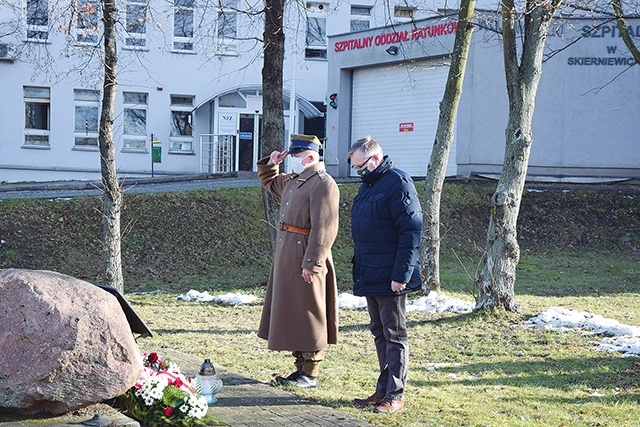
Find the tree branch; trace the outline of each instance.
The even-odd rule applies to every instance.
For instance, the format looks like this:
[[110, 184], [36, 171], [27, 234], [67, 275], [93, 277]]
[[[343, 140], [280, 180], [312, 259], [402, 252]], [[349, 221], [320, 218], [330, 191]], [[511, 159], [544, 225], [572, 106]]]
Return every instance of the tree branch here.
[[625, 44], [630, 51], [637, 64], [640, 63], [640, 52], [634, 43], [629, 33], [628, 28], [625, 22], [622, 7], [621, 0], [613, 0], [612, 4], [617, 23], [617, 26], [621, 34], [623, 40]]

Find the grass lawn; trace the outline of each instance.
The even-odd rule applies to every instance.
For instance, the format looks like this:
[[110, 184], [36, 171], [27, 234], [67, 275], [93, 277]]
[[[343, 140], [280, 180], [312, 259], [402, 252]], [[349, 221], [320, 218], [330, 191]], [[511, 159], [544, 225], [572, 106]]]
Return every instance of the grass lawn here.
[[[583, 331], [544, 330], [525, 326], [524, 321], [552, 305], [591, 312], [631, 325], [640, 325], [640, 233], [639, 188], [614, 188], [601, 191], [552, 189], [524, 194], [519, 220], [520, 262], [517, 269], [516, 298], [522, 308], [522, 313], [488, 312], [468, 314], [409, 312], [410, 370], [405, 398], [406, 410], [400, 414], [380, 415], [351, 406], [353, 397], [366, 397], [374, 391], [378, 368], [366, 310], [341, 309], [339, 344], [329, 348], [317, 389], [294, 392], [381, 426], [640, 426], [640, 358], [593, 350], [593, 342], [602, 338]], [[293, 359], [288, 354], [266, 350], [266, 342], [255, 336], [261, 312], [261, 304], [234, 306], [177, 300], [177, 295], [191, 289], [218, 294], [234, 292], [263, 296], [270, 263], [270, 244], [264, 223], [260, 188], [240, 188], [150, 195], [126, 195], [123, 213], [123, 258], [126, 298], [154, 332], [154, 337], [141, 340], [141, 347], [161, 354], [164, 347], [202, 358], [209, 358], [217, 365], [267, 383], [276, 375], [291, 373]], [[99, 198], [88, 197], [66, 200], [0, 201], [0, 268], [47, 269], [100, 284], [101, 270], [101, 227]], [[442, 197], [441, 290], [452, 297], [473, 301], [474, 280], [485, 239], [491, 187], [477, 185], [446, 184]], [[340, 231], [333, 249], [340, 292], [350, 292], [350, 203], [358, 185], [341, 185]]]
[[[520, 314], [498, 312], [465, 314], [410, 312], [408, 318], [410, 345], [410, 370], [406, 394], [406, 411], [388, 416], [352, 407], [353, 397], [364, 397], [373, 392], [377, 373], [377, 361], [371, 335], [367, 328], [368, 318], [367, 310], [341, 309], [340, 343], [329, 348], [317, 389], [297, 393], [356, 416], [364, 416], [375, 425], [389, 426], [640, 426], [640, 358], [593, 350], [593, 342], [602, 338], [582, 331], [564, 330], [546, 330], [524, 326], [524, 320], [553, 305], [604, 315], [630, 325], [640, 325], [640, 272], [638, 258], [627, 260], [612, 255], [606, 260], [594, 253], [582, 253], [524, 258], [516, 297], [524, 311]], [[255, 336], [261, 310], [260, 304], [231, 307], [218, 304], [176, 300], [177, 294], [158, 293], [128, 296], [135, 310], [144, 318], [156, 335], [144, 340], [143, 346], [160, 352], [166, 346], [203, 358], [208, 357], [220, 366], [268, 383], [277, 374], [287, 374], [293, 369], [292, 358], [285, 353], [268, 351], [265, 342]], [[471, 301], [469, 294], [444, 290], [447, 295]], [[604, 261], [609, 267], [598, 270], [592, 267]]]

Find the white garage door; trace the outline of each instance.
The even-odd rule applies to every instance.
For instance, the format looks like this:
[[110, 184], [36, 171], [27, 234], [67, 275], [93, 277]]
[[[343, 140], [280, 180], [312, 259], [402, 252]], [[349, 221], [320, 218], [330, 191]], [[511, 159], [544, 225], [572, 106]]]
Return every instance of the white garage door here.
[[[391, 158], [396, 166], [414, 177], [425, 177], [433, 146], [439, 114], [439, 105], [443, 95], [449, 68], [448, 62], [437, 60], [404, 65], [391, 65], [353, 70], [353, 88], [351, 137], [353, 141], [370, 134]], [[451, 176], [456, 174], [455, 154], [455, 139], [450, 152], [446, 175]]]

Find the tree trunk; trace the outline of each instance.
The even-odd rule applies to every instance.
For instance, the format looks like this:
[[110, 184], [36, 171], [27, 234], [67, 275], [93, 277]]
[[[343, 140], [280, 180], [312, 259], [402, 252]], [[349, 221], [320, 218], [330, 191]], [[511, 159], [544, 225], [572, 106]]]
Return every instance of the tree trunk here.
[[630, 51], [632, 55], [635, 60], [635, 65], [640, 64], [640, 52], [634, 42], [633, 39], [629, 33], [624, 17], [624, 12], [622, 6], [621, 0], [613, 0], [612, 5], [616, 19], [618, 29], [625, 44]]
[[105, 263], [104, 284], [115, 288], [122, 293], [124, 292], [121, 259], [121, 243], [120, 220], [122, 201], [122, 193], [118, 182], [115, 161], [115, 147], [113, 137], [113, 128], [117, 82], [117, 65], [116, 32], [117, 10], [114, 0], [104, 0], [103, 7], [104, 39], [104, 80], [99, 135], [99, 143], [101, 166], [101, 175], [104, 192], [103, 199], [103, 232]]
[[492, 205], [483, 266], [476, 284], [478, 292], [475, 310], [497, 307], [516, 312], [521, 310], [515, 299], [514, 289], [516, 277], [516, 267], [519, 261], [520, 251], [517, 239], [517, 222], [527, 169], [532, 140], [531, 124], [534, 110], [536, 93], [542, 70], [543, 50], [551, 20], [561, 2], [557, 0], [553, 4], [527, 0], [524, 15], [524, 33], [520, 66], [517, 59], [516, 10], [513, 0], [503, 0], [502, 17], [504, 57], [507, 91], [509, 99], [509, 116], [506, 131], [506, 145], [504, 161], [499, 183], [491, 201]]
[[423, 292], [440, 289], [439, 264], [440, 242], [440, 207], [442, 190], [445, 177], [450, 149], [454, 136], [454, 126], [462, 88], [473, 28], [473, 20], [475, 5], [475, 0], [462, 0], [458, 20], [458, 24], [451, 63], [443, 99], [440, 105], [440, 114], [433, 149], [427, 171], [424, 198], [424, 214], [426, 226], [423, 231], [423, 241], [421, 252], [423, 275]]
[[[284, 131], [283, 86], [284, 43], [285, 41], [283, 25], [284, 0], [266, 0], [265, 5], [264, 56], [262, 73], [263, 121], [261, 157], [268, 156], [273, 150], [282, 151], [285, 138]], [[273, 244], [275, 244], [275, 238], [277, 229], [279, 201], [269, 193], [264, 190], [262, 191], [266, 217]]]

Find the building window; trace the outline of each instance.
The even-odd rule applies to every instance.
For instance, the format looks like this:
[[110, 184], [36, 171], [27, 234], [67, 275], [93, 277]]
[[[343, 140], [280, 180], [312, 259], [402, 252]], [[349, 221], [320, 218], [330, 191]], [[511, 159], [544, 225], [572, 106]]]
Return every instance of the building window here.
[[25, 114], [25, 132], [24, 147], [49, 147], [50, 123], [50, 89], [45, 87], [32, 87], [24, 86], [24, 92]]
[[394, 6], [394, 17], [396, 22], [408, 22], [413, 20], [416, 9], [415, 7], [405, 6]]
[[75, 116], [74, 127], [74, 147], [98, 147], [99, 116], [100, 96], [100, 91], [92, 90], [74, 89]]
[[147, 103], [148, 93], [123, 92], [124, 113], [123, 132], [123, 151], [147, 151]]
[[49, 26], [48, 13], [48, 0], [26, 0], [27, 33], [26, 37], [27, 41], [31, 41], [42, 42], [48, 39]]
[[99, 29], [98, 25], [100, 20], [98, 0], [77, 0], [77, 9], [76, 42], [96, 45], [99, 41]]
[[146, 48], [146, 36], [147, 4], [145, 0], [130, 0], [125, 4], [126, 20], [126, 29], [125, 46], [132, 48]]
[[228, 94], [220, 96], [218, 99], [218, 106], [223, 107], [236, 108], [247, 109], [247, 105], [246, 94], [239, 92], [233, 92]]
[[171, 95], [171, 113], [170, 140], [169, 152], [193, 153], [193, 142], [192, 113], [194, 102], [194, 96]]
[[237, 47], [235, 43], [237, 38], [238, 22], [237, 0], [222, 0], [220, 4], [217, 21], [217, 50], [221, 53], [236, 53]]
[[307, 24], [306, 41], [305, 58], [327, 58], [326, 18], [328, 5], [329, 4], [310, 2], [306, 4], [307, 16]]
[[366, 30], [370, 28], [371, 12], [372, 8], [364, 6], [351, 6], [351, 12], [350, 31], [352, 32]]
[[193, 43], [194, 28], [195, 0], [175, 0], [174, 5], [174, 17], [173, 40], [173, 49], [184, 51], [193, 51], [194, 48]]

